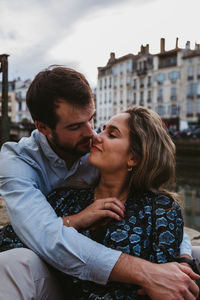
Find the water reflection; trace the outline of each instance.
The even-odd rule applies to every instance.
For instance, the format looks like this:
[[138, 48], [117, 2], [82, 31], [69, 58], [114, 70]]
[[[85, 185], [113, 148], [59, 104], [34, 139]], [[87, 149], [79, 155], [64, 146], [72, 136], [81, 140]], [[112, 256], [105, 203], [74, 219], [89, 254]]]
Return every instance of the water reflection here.
[[188, 227], [190, 227], [200, 231], [200, 186], [193, 186], [185, 184], [186, 185], [179, 185], [178, 187], [178, 191], [181, 195], [183, 199], [183, 214], [185, 225]]
[[189, 157], [177, 157], [177, 170], [176, 177], [177, 185], [176, 189], [181, 195], [183, 199], [183, 214], [185, 225], [200, 231], [200, 163], [199, 156], [193, 156]]

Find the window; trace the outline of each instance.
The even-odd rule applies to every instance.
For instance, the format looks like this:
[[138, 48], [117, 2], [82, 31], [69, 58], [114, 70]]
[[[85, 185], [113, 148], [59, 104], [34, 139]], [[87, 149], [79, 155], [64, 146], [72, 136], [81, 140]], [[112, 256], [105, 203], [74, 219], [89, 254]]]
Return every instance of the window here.
[[157, 108], [157, 112], [160, 116], [164, 116], [165, 114], [165, 107], [163, 105], [159, 105]]
[[144, 92], [140, 92], [140, 105], [144, 105]]
[[200, 63], [197, 67], [197, 78], [200, 79]]
[[104, 78], [104, 87], [106, 90], [107, 86], [107, 78]]
[[165, 78], [165, 74], [163, 73], [159, 73], [156, 77], [157, 82], [158, 84], [162, 84], [164, 82]]
[[200, 96], [200, 83], [199, 81], [196, 85], [196, 92], [198, 99]]
[[120, 77], [120, 86], [122, 89], [123, 86], [124, 81], [123, 83], [123, 77]]
[[109, 88], [113, 87], [112, 86], [112, 77], [109, 77]]
[[99, 88], [101, 91], [102, 87], [102, 79], [100, 79], [99, 84]]
[[118, 88], [117, 87], [117, 78], [114, 78], [114, 89]]
[[173, 116], [177, 116], [178, 112], [178, 108], [177, 105], [171, 105], [171, 115]]
[[198, 116], [200, 116], [200, 99], [197, 99], [196, 110]]
[[188, 66], [187, 73], [188, 79], [190, 79], [188, 80], [193, 79], [193, 74], [194, 70], [193, 66]]
[[180, 72], [178, 71], [173, 71], [169, 73], [168, 76], [168, 77], [172, 82], [176, 82], [178, 78], [179, 80], [180, 76]]
[[112, 73], [115, 78], [117, 75], [117, 70], [118, 72], [117, 66], [113, 66], [112, 69]]
[[112, 94], [113, 93], [109, 92], [109, 103], [113, 102], [112, 101]]
[[132, 70], [132, 61], [130, 60], [126, 62], [126, 68], [127, 72], [131, 72]]
[[107, 102], [107, 94], [105, 92], [104, 97], [104, 104], [108, 103]]
[[127, 82], [126, 80], [127, 85], [130, 85], [131, 81], [131, 77], [129, 76], [127, 76]]
[[128, 90], [127, 95], [127, 102], [130, 103], [131, 97], [131, 92], [132, 91]]
[[22, 104], [21, 100], [18, 104], [18, 110], [21, 111], [22, 109]]
[[148, 87], [151, 87], [151, 76], [148, 76], [148, 82], [147, 85], [148, 83]]
[[177, 87], [173, 86], [171, 88], [171, 100], [176, 100], [176, 88]]
[[140, 88], [143, 88], [144, 86], [144, 78], [143, 76], [140, 80]]
[[101, 106], [102, 102], [102, 94], [100, 92], [99, 97], [99, 103]]
[[194, 96], [196, 92], [196, 84], [192, 82], [193, 83], [189, 83], [187, 87], [187, 97], [191, 99], [193, 99]]
[[133, 85], [133, 89], [136, 89], [137, 87], [137, 79], [134, 79]]
[[124, 66], [124, 64], [122, 62], [120, 65], [120, 74], [123, 74]]
[[151, 102], [152, 94], [150, 90], [149, 89], [148, 94], [147, 101], [148, 103]]
[[163, 89], [162, 88], [158, 88], [157, 93], [157, 101], [162, 102], [163, 98]]
[[137, 94], [135, 93], [133, 93], [133, 99], [132, 104], [136, 104], [137, 98]]
[[192, 116], [193, 114], [193, 101], [192, 100], [188, 100], [187, 105], [187, 116]]
[[123, 91], [120, 91], [120, 104], [122, 100], [123, 103]]

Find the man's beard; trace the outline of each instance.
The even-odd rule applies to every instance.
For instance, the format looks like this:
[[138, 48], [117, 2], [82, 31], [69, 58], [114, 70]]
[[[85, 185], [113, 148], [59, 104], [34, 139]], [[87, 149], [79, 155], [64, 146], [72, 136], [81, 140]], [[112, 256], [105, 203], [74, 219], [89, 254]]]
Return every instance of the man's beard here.
[[53, 132], [51, 142], [54, 149], [58, 152], [57, 154], [60, 154], [58, 153], [65, 155], [68, 154], [76, 157], [80, 157], [84, 155], [89, 152], [89, 147], [84, 150], [79, 149], [80, 146], [81, 148], [81, 144], [87, 143], [87, 142], [91, 141], [91, 138], [85, 138], [77, 143], [75, 146], [65, 145], [66, 144], [61, 144], [57, 135], [55, 132]]

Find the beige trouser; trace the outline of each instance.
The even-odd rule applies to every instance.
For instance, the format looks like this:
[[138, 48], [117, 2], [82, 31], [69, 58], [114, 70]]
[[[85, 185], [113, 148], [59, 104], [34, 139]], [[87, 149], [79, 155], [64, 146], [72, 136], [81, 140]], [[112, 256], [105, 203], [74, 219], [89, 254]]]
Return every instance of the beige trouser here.
[[[54, 270], [49, 267], [32, 251], [28, 249], [20, 248], [7, 251], [0, 253], [0, 300], [63, 300], [61, 294], [62, 287], [58, 285]], [[193, 257], [197, 257], [200, 258], [200, 247], [193, 247]], [[71, 299], [66, 286], [66, 291], [64, 299]]]
[[60, 294], [61, 290], [57, 283], [53, 270], [49, 267], [31, 250], [22, 248], [17, 248], [19, 249], [14, 249], [0, 253], [0, 300], [61, 300], [62, 298]]

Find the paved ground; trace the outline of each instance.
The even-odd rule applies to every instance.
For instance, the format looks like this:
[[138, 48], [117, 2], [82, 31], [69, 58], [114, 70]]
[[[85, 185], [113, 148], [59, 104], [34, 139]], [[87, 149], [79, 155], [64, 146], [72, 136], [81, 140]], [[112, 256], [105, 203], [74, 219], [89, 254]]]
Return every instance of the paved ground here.
[[[0, 199], [0, 228], [8, 223], [9, 223], [9, 219], [6, 210], [5, 203], [2, 198], [1, 196]], [[192, 244], [192, 245], [199, 246], [200, 246], [200, 232], [197, 231], [193, 229], [185, 227], [185, 231], [187, 232], [190, 237]]]
[[1, 196], [0, 199], [0, 228], [5, 225], [9, 222], [9, 220], [6, 210], [5, 203], [2, 198]]

